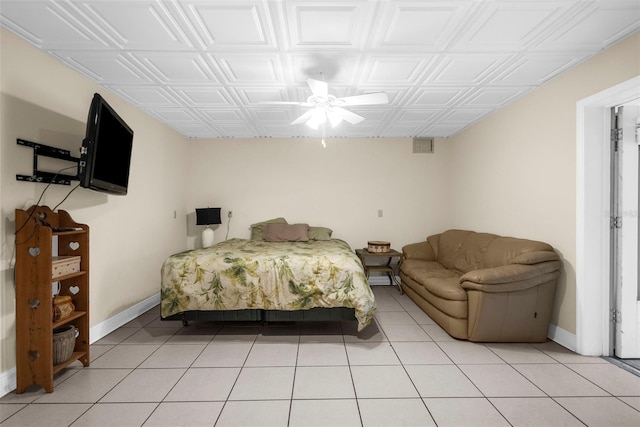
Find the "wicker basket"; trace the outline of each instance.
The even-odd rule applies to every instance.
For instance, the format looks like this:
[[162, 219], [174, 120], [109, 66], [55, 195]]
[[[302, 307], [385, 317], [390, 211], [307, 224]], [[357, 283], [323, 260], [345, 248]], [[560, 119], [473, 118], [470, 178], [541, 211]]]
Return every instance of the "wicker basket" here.
[[367, 250], [371, 253], [385, 253], [390, 252], [390, 242], [384, 241], [368, 241], [368, 248]]
[[57, 365], [65, 362], [71, 358], [75, 345], [75, 341], [79, 333], [78, 329], [72, 325], [68, 325], [53, 330], [53, 364]]

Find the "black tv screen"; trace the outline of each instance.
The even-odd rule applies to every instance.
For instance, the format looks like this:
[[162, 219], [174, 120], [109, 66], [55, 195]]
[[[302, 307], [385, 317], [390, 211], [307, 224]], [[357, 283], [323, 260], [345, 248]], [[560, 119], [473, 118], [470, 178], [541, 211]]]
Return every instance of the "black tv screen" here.
[[126, 195], [128, 187], [133, 137], [134, 132], [126, 123], [100, 95], [96, 93], [92, 100], [89, 111], [85, 138], [82, 143], [78, 175], [82, 187], [117, 195]]

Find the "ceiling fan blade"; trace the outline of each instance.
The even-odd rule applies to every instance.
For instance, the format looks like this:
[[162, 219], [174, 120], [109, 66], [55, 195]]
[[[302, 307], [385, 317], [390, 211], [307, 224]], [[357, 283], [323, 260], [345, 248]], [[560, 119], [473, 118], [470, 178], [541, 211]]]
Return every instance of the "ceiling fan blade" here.
[[326, 98], [328, 95], [328, 85], [326, 82], [312, 79], [307, 79], [307, 83], [313, 94], [315, 96]]
[[314, 114], [314, 110], [310, 110], [304, 113], [291, 123], [292, 125], [304, 123], [308, 121], [313, 115]]
[[386, 93], [382, 92], [378, 92], [376, 93], [371, 93], [359, 95], [340, 98], [337, 99], [341, 105], [370, 105], [387, 104], [389, 101]]
[[352, 124], [356, 124], [359, 123], [365, 119], [361, 116], [343, 108], [339, 107], [333, 107], [332, 110], [337, 113], [340, 114], [343, 119], [348, 122]]

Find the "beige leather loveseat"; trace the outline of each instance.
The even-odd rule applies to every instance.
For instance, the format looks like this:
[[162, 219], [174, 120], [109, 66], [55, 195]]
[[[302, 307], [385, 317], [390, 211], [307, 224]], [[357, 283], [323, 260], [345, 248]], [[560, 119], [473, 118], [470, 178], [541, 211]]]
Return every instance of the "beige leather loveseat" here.
[[431, 236], [425, 241], [408, 245], [402, 248], [404, 257], [400, 267], [400, 274], [403, 291], [435, 321], [453, 337], [481, 342], [542, 342], [546, 340], [560, 265], [559, 258], [550, 245], [541, 242], [462, 230], [450, 230]]

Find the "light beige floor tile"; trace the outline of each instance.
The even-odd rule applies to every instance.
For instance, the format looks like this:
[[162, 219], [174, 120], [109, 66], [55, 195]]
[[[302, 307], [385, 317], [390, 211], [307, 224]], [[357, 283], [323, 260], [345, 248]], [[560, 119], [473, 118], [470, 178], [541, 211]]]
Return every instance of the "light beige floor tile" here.
[[509, 426], [509, 424], [504, 418], [491, 404], [486, 398], [449, 398], [437, 399], [429, 398], [424, 400], [428, 408], [436, 423], [440, 427], [463, 427], [467, 426], [472, 427], [480, 427], [485, 426], [490, 427]]
[[300, 330], [297, 323], [288, 322], [284, 325], [268, 325], [263, 328], [256, 338], [256, 343], [288, 343], [297, 344], [299, 341]]
[[377, 320], [383, 328], [388, 325], [417, 325], [416, 321], [406, 312], [388, 311], [390, 312], [376, 312], [375, 316]]
[[348, 365], [347, 355], [345, 346], [343, 342], [338, 343], [326, 342], [314, 343], [300, 343], [298, 353], [297, 362], [297, 366], [341, 366]]
[[177, 331], [166, 343], [169, 344], [206, 344], [210, 342], [221, 328], [220, 324], [209, 322], [194, 322], [194, 323]]
[[608, 395], [608, 393], [574, 372], [565, 366], [560, 364], [520, 364], [512, 366], [548, 395], [553, 397], [558, 396], [603, 396]]
[[288, 423], [290, 404], [290, 400], [272, 400], [268, 401], [232, 401], [226, 402], [215, 427], [229, 427], [233, 426], [242, 427], [250, 426], [255, 427], [287, 427]]
[[533, 345], [526, 343], [489, 343], [485, 345], [506, 362], [511, 364], [530, 363], [558, 363], [556, 360], [550, 357], [545, 353], [541, 351]]
[[240, 368], [190, 368], [182, 377], [166, 397], [165, 401], [183, 401], [187, 402], [206, 401], [223, 401], [228, 398], [230, 392], [240, 372]]
[[355, 427], [361, 426], [360, 418], [357, 404], [355, 399], [341, 399], [337, 400], [293, 400], [291, 403], [291, 409], [289, 425], [291, 427], [313, 426], [322, 427], [332, 426]]
[[506, 363], [484, 345], [465, 341], [456, 341], [454, 342], [442, 342], [438, 344], [444, 352], [451, 358], [454, 363], [459, 364], [502, 364]]
[[[0, 404], [26, 404], [30, 403], [34, 401], [40, 397], [46, 394], [43, 388], [37, 385], [33, 385], [25, 389], [27, 390], [20, 394], [16, 393], [15, 389], [0, 398]], [[56, 384], [54, 380], [54, 391]]]
[[451, 360], [441, 349], [435, 342], [393, 342], [392, 345], [401, 362], [405, 365], [420, 364], [454, 364]]
[[579, 427], [584, 425], [579, 420], [552, 399], [546, 397], [544, 398], [493, 398], [489, 399], [502, 415], [515, 427], [534, 427], [536, 426]]
[[202, 426], [213, 426], [215, 423], [224, 405], [224, 402], [162, 402], [154, 411], [144, 424], [145, 427], [149, 427]]
[[[328, 338], [333, 337], [333, 341], [343, 342], [342, 333], [342, 327], [341, 322], [318, 322], [311, 321], [307, 322], [301, 322], [299, 326], [300, 342], [313, 342], [319, 339], [321, 343], [329, 341]], [[326, 339], [321, 339], [319, 337], [322, 337]]]
[[467, 378], [457, 366], [451, 365], [410, 365], [405, 367], [409, 376], [422, 397], [474, 397], [482, 395], [475, 385]]
[[25, 407], [27, 406], [27, 404], [17, 403], [0, 403], [0, 423]]
[[230, 400], [241, 400], [290, 399], [292, 394], [295, 367], [245, 367], [241, 371], [229, 397]]
[[508, 365], [457, 365], [463, 372], [486, 397], [525, 397], [546, 396], [543, 392], [512, 367]]
[[141, 330], [137, 328], [126, 328], [122, 327], [115, 330], [99, 340], [93, 343], [92, 345], [115, 345], [119, 344], [132, 335]]
[[300, 338], [300, 343], [344, 343], [344, 338], [342, 333], [334, 335], [325, 334], [321, 334], [313, 335], [315, 334], [301, 335]]
[[124, 328], [137, 328], [139, 329], [144, 327], [150, 323], [156, 320], [160, 316], [160, 312], [154, 310], [154, 312], [148, 312], [141, 315], [122, 326]]
[[408, 309], [408, 312], [415, 321], [420, 325], [432, 325], [436, 324], [434, 320], [429, 317], [423, 310], [416, 306], [417, 310], [409, 311]]
[[125, 402], [160, 402], [163, 400], [185, 372], [185, 369], [136, 369], [118, 384], [107, 394], [99, 401], [102, 403]]
[[354, 399], [355, 395], [349, 367], [347, 366], [338, 366], [334, 367], [296, 367], [293, 392], [293, 399]]
[[166, 344], [162, 346], [145, 360], [140, 366], [140, 368], [189, 368], [207, 345], [203, 344], [196, 345], [192, 344], [175, 345]]
[[137, 367], [160, 347], [159, 345], [144, 345], [117, 345], [90, 364], [91, 369], [112, 368], [127, 368], [132, 369]]
[[532, 345], [542, 351], [555, 360], [561, 363], [599, 363], [603, 364], [608, 363], [605, 359], [595, 356], [586, 356], [580, 355], [568, 349], [553, 341], [548, 341], [544, 343], [534, 343]]
[[387, 342], [383, 342], [379, 343], [346, 343], [345, 345], [350, 366], [359, 365], [399, 365], [400, 362], [394, 351], [392, 346]]
[[393, 297], [389, 296], [380, 298], [377, 295], [375, 300], [377, 309], [376, 312], [391, 311], [397, 311], [404, 312], [405, 310]]
[[253, 342], [257, 337], [260, 333], [262, 329], [260, 326], [236, 326], [232, 325], [226, 325], [222, 327], [213, 339], [213, 341], [248, 341]]
[[393, 342], [396, 341], [433, 341], [430, 337], [419, 325], [415, 324], [416, 325], [384, 325], [383, 330], [389, 341]]
[[246, 360], [250, 350], [253, 345], [253, 341], [217, 341], [215, 340], [209, 343], [193, 363], [193, 367], [242, 367]]
[[416, 389], [404, 369], [400, 366], [352, 366], [351, 369], [356, 395], [359, 399], [364, 398], [408, 398], [419, 397]]
[[625, 403], [639, 411], [640, 411], [640, 397], [634, 396], [632, 397], [617, 397], [621, 400], [625, 402]]
[[181, 327], [155, 327], [153, 328], [145, 328], [138, 331], [124, 340], [122, 344], [163, 344], [169, 340]]
[[370, 324], [360, 331], [357, 331], [357, 324], [354, 322], [343, 322], [343, 334], [345, 342], [382, 342], [387, 341], [387, 339], [380, 327], [373, 319]]
[[115, 347], [115, 345], [91, 345], [90, 348], [90, 362], [92, 363], [97, 359], [107, 352]]
[[111, 426], [115, 427], [132, 426], [141, 426], [153, 411], [157, 405], [156, 403], [98, 403], [93, 406], [76, 421], [73, 425], [75, 427], [82, 427]]
[[613, 364], [608, 363], [606, 364], [568, 364], [566, 366], [605, 390], [615, 396], [640, 396], [640, 377], [637, 376]]
[[297, 356], [298, 344], [286, 342], [278, 343], [260, 343], [256, 342], [249, 353], [244, 366], [295, 366]]
[[446, 331], [436, 324], [421, 324], [422, 329], [430, 336], [433, 341], [440, 342], [456, 342], [457, 340], [449, 335]]
[[415, 399], [359, 399], [358, 403], [362, 420], [363, 427], [390, 427], [388, 426], [406, 427], [413, 426], [417, 427], [436, 426], [428, 411], [424, 403], [420, 398]]
[[573, 414], [588, 426], [597, 426], [636, 427], [640, 425], [640, 412], [632, 408], [621, 401], [614, 397], [564, 397], [555, 399], [562, 406]]
[[133, 371], [129, 369], [83, 369], [56, 387], [54, 393], [45, 393], [34, 402], [41, 403], [91, 403], [96, 402], [100, 399], [128, 375]]
[[[92, 406], [87, 403], [83, 404], [33, 404], [29, 405], [15, 413], [5, 419], [3, 410], [0, 420], [3, 427], [28, 427], [32, 426], [36, 427], [47, 426], [69, 426], [88, 409]], [[7, 405], [2, 404], [0, 408]]]

